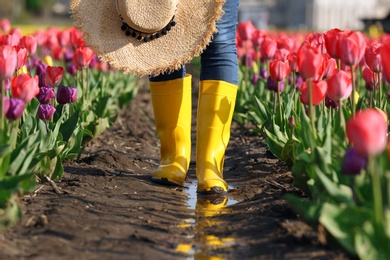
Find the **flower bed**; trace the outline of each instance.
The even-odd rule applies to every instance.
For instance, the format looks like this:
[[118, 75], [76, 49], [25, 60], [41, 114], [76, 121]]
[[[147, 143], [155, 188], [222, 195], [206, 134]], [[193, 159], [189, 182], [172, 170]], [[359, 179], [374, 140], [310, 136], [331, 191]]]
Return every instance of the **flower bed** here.
[[303, 199], [290, 195], [286, 197], [293, 207], [307, 222], [325, 232], [327, 239], [336, 239], [350, 254], [363, 259], [388, 259], [390, 255], [390, 146], [388, 140], [389, 124], [388, 115], [389, 109], [390, 57], [390, 38], [387, 34], [375, 39], [357, 31], [333, 29], [322, 33], [304, 33], [270, 32], [256, 29], [250, 22], [239, 23], [237, 37], [241, 79], [235, 119], [242, 123], [249, 121], [256, 125], [255, 131], [264, 137], [270, 151], [290, 167], [294, 178], [294, 184], [307, 194], [307, 198]]
[[4, 19], [0, 23], [0, 78], [1, 82], [0, 93], [0, 229], [6, 228], [20, 218], [21, 213], [17, 203], [18, 197], [35, 189], [37, 180], [42, 181], [62, 178], [64, 160], [78, 158], [85, 144], [108, 128], [115, 120], [118, 114], [133, 98], [137, 90], [137, 79], [112, 71], [107, 64], [100, 62], [92, 50], [85, 46], [81, 33], [73, 27], [60, 28], [52, 27], [45, 30], [37, 30], [33, 34], [23, 35], [18, 28], [13, 28], [8, 20]]

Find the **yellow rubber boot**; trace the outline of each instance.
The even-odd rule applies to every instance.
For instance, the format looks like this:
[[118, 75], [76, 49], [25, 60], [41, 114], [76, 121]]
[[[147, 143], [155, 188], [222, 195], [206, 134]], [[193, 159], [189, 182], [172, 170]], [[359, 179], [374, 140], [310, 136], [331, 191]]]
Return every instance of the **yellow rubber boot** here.
[[223, 170], [225, 151], [230, 138], [230, 130], [237, 92], [238, 87], [228, 82], [215, 80], [206, 80], [200, 82], [197, 117], [196, 152], [196, 173], [198, 181], [197, 192], [205, 194], [215, 194], [226, 193], [228, 190], [228, 185], [223, 178]]
[[161, 146], [160, 149], [160, 165], [157, 170], [153, 173], [152, 180], [167, 184], [183, 185], [190, 164], [191, 146], [191, 122], [192, 108], [191, 75], [188, 75], [184, 78], [160, 82], [150, 82], [150, 88], [157, 133], [159, 137]]

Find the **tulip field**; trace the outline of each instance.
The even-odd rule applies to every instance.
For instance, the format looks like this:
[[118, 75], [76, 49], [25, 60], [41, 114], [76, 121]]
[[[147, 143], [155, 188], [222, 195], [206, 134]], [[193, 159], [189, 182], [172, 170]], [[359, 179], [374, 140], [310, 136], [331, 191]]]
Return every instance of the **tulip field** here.
[[243, 22], [238, 25], [237, 41], [240, 64], [241, 85], [235, 117], [240, 123], [251, 122], [256, 126], [252, 129], [262, 135], [271, 152], [290, 167], [294, 180], [294, 185], [303, 190], [308, 197], [300, 198], [290, 195], [286, 197], [296, 212], [315, 228], [324, 229], [327, 237], [336, 240], [349, 253], [363, 259], [390, 259], [390, 146], [388, 134], [389, 130], [390, 66], [390, 36], [385, 34], [378, 37], [370, 37], [358, 31], [335, 29], [320, 33], [282, 32], [269, 32], [256, 29], [251, 22]]
[[7, 18], [0, 21], [0, 92], [0, 160], [0, 230], [5, 229], [20, 218], [21, 212], [17, 201], [20, 196], [35, 190], [37, 182], [42, 182], [62, 179], [64, 160], [76, 159], [89, 141], [100, 134], [114, 122], [118, 114], [133, 98], [137, 90], [137, 79], [114, 72], [104, 63], [100, 62], [92, 50], [86, 47], [79, 31], [72, 27], [61, 29], [54, 27], [44, 30], [38, 30], [32, 34], [23, 35], [21, 30], [12, 27]]
[[[251, 22], [240, 22], [237, 31], [237, 41], [240, 82], [234, 118], [237, 122], [247, 125], [265, 141], [270, 152], [289, 167], [293, 176], [295, 186], [305, 193], [304, 198], [291, 195], [285, 196], [295, 212], [314, 228], [323, 231], [327, 240], [335, 241], [351, 255], [364, 259], [390, 259], [390, 144], [388, 134], [389, 130], [390, 68], [390, 35], [369, 36], [362, 32], [335, 28], [325, 32], [304, 32], [266, 31], [255, 28]], [[61, 29], [53, 27], [25, 35], [4, 18], [0, 23], [0, 229], [5, 229], [22, 217], [17, 198], [34, 191], [38, 182], [60, 180], [64, 171], [63, 161], [77, 159], [87, 143], [113, 124], [118, 114], [136, 95], [139, 82], [137, 78], [111, 70], [109, 66], [99, 60], [91, 49], [86, 46], [79, 31], [73, 27]]]

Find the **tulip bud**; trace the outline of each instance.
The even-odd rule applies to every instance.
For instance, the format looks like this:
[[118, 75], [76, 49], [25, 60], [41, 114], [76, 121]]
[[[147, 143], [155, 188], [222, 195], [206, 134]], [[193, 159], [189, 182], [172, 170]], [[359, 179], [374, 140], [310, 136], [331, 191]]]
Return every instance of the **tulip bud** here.
[[54, 99], [55, 95], [54, 90], [53, 88], [49, 86], [44, 86], [46, 87], [42, 87], [41, 86], [40, 91], [37, 97], [37, 98], [40, 103], [41, 104], [45, 104], [49, 102]]
[[25, 107], [25, 103], [23, 100], [16, 98], [10, 98], [9, 101], [9, 107], [7, 111], [6, 116], [9, 120], [15, 120], [21, 117], [23, 113]]
[[368, 159], [367, 156], [361, 154], [354, 148], [349, 148], [346, 152], [343, 162], [342, 168], [342, 172], [347, 175], [358, 175], [361, 171], [362, 169], [366, 167]]
[[74, 102], [77, 100], [77, 88], [73, 88], [65, 86], [61, 86], [58, 88], [57, 95], [57, 102], [60, 104], [64, 104]]
[[40, 105], [38, 108], [37, 114], [40, 119], [44, 121], [51, 120], [56, 110], [52, 105], [48, 104], [42, 104], [44, 105]]

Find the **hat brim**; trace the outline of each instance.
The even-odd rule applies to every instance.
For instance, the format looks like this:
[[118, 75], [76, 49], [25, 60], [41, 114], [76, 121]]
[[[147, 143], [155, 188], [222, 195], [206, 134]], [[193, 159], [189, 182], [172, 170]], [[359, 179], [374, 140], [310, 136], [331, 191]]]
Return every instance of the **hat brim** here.
[[127, 36], [121, 29], [122, 22], [117, 12], [114, 0], [72, 0], [70, 5], [71, 15], [75, 22], [75, 26], [83, 33], [83, 37], [88, 47], [92, 48], [99, 57], [115, 69], [121, 70], [127, 74], [132, 74], [140, 76], [147, 75], [155, 75], [179, 69], [182, 65], [191, 61], [194, 57], [199, 56], [209, 43], [217, 29], [216, 22], [222, 16], [223, 12], [222, 7], [226, 0], [180, 0], [175, 17], [176, 24], [168, 34], [152, 41], [147, 42], [139, 41], [133, 37]]

